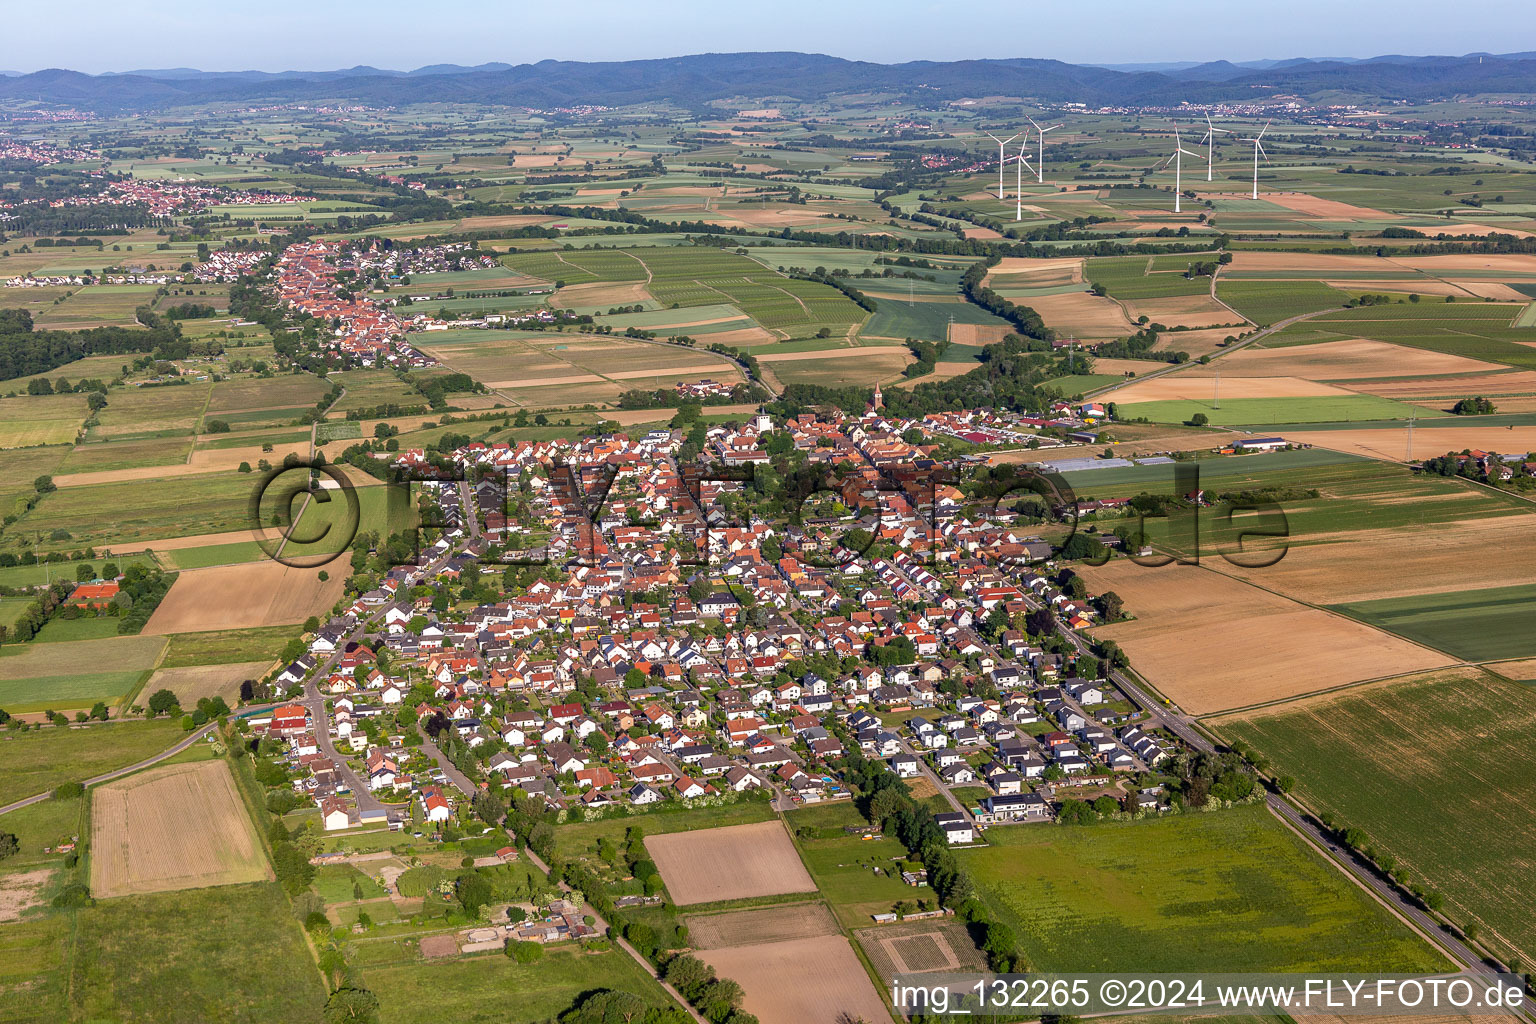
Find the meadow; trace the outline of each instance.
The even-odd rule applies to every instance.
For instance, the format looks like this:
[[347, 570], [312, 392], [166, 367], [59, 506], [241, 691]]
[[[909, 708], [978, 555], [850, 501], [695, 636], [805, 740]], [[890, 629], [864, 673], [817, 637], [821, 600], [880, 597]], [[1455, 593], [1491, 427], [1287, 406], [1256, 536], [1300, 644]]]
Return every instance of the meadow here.
[[114, 703], [132, 692], [145, 680], [165, 644], [160, 638], [135, 636], [117, 637], [0, 647], [0, 705], [13, 713], [51, 709], [63, 711], [90, 707], [99, 700]]
[[1277, 821], [1264, 806], [1250, 805], [1219, 812], [1081, 827], [1007, 827], [988, 830], [989, 846], [956, 853], [994, 911], [1013, 926], [1033, 970], [1162, 971], [1433, 971], [1445, 966], [1438, 955]]
[[280, 888], [274, 883], [254, 883], [210, 889], [134, 896], [102, 901], [76, 912], [75, 937], [69, 980], [69, 1010], [79, 1020], [130, 1020], [147, 1024], [201, 1024], [214, 1020], [239, 1024], [318, 1019], [327, 995], [301, 931]]
[[63, 783], [79, 781], [138, 761], [167, 749], [184, 736], [179, 723], [163, 719], [156, 721], [125, 721], [60, 729], [55, 727], [0, 734], [0, 805], [53, 789]]
[[380, 998], [380, 1019], [391, 1024], [438, 1024], [445, 1020], [474, 1024], [533, 1024], [553, 1019], [565, 1011], [585, 992], [604, 988], [630, 992], [656, 1007], [668, 1006], [673, 1001], [627, 954], [616, 949], [590, 955], [575, 947], [551, 948], [538, 963], [521, 964], [499, 953], [426, 962], [415, 959], [369, 964], [360, 971], [363, 983]]
[[22, 395], [0, 399], [0, 448], [16, 448], [73, 443], [88, 413], [85, 396], [68, 394], [64, 395]]
[[1536, 777], [1529, 769], [1529, 737], [1536, 724], [1536, 688], [1477, 669], [1463, 669], [1353, 690], [1207, 722], [1220, 737], [1242, 740], [1268, 758], [1274, 772], [1295, 778], [1295, 792], [1314, 812], [1330, 811], [1344, 826], [1361, 828], [1377, 848], [1393, 855], [1413, 879], [1446, 896], [1452, 920], [1478, 919], [1496, 950], [1514, 947], [1528, 964], [1536, 957], [1536, 924], [1529, 913], [1529, 896], [1536, 879], [1529, 853], [1536, 830]]

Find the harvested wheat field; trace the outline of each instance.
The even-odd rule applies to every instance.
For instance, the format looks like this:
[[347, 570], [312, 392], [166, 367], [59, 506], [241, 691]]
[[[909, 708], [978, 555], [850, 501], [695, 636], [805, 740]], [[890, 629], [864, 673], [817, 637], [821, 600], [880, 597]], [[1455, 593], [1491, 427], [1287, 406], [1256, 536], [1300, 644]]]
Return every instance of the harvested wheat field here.
[[1502, 365], [1453, 354], [1401, 346], [1374, 340], [1353, 339], [1298, 346], [1272, 348], [1246, 347], [1223, 357], [1219, 362], [1202, 366], [1195, 363], [1180, 370], [1178, 375], [1209, 376], [1219, 372], [1225, 377], [1293, 377], [1319, 381], [1398, 377], [1435, 376], [1488, 372], [1506, 369]]
[[[1398, 259], [1391, 262], [1426, 273], [1451, 277], [1470, 276], [1496, 277], [1505, 273], [1536, 274], [1536, 255], [1526, 254], [1445, 254]], [[1471, 225], [1457, 225], [1465, 228]]]
[[225, 761], [215, 760], [156, 768], [92, 789], [91, 890], [98, 898], [240, 883], [272, 878], [269, 866]]
[[1447, 233], [1485, 236], [1495, 234], [1506, 234], [1522, 238], [1532, 237], [1531, 231], [1512, 227], [1473, 223], [1454, 223], [1447, 226]]
[[832, 1024], [841, 1020], [887, 1021], [891, 1015], [846, 938], [838, 934], [818, 937], [702, 951], [696, 955], [722, 976], [740, 983], [744, 992], [744, 1009], [765, 1024]]
[[[1469, 449], [1481, 449], [1500, 452], [1527, 452], [1536, 450], [1536, 426], [1493, 426], [1473, 424], [1453, 426], [1439, 426], [1437, 421], [1419, 421], [1413, 432], [1413, 456], [1420, 458]], [[1406, 426], [1392, 428], [1352, 429], [1329, 431], [1287, 430], [1286, 437], [1296, 443], [1303, 443], [1347, 453], [1394, 461], [1408, 461]], [[1480, 386], [1468, 382], [1465, 394], [1480, 393]], [[1225, 395], [1226, 381], [1221, 385]]]
[[1228, 268], [1231, 273], [1255, 271], [1276, 272], [1296, 272], [1298, 276], [1325, 276], [1329, 270], [1372, 271], [1380, 272], [1394, 268], [1395, 261], [1374, 256], [1313, 253], [1297, 253], [1243, 250], [1233, 252], [1233, 259]]
[[[1387, 380], [1352, 384], [1351, 389], [1384, 397], [1406, 400], [1444, 398], [1443, 404], [1448, 408], [1458, 399], [1475, 394], [1484, 396], [1527, 395], [1536, 394], [1536, 371], [1525, 370], [1481, 375], [1473, 377], [1430, 377], [1405, 380]], [[1498, 404], [1500, 412], [1507, 411], [1502, 402]]]
[[1503, 283], [1471, 279], [1457, 281], [1458, 286], [1477, 296], [1496, 301], [1504, 301], [1526, 303], [1530, 302], [1530, 297]]
[[1245, 323], [1244, 319], [1209, 295], [1188, 296], [1124, 301], [1124, 306], [1129, 317], [1135, 319], [1144, 315], [1150, 322], [1172, 327], [1206, 328], [1215, 326], [1235, 325], [1231, 329], [1237, 332]]
[[[1354, 393], [1340, 387], [1296, 377], [1273, 376], [1243, 377], [1225, 371], [1221, 376], [1219, 390], [1221, 399], [1308, 397], [1344, 397]], [[1211, 401], [1215, 381], [1209, 376], [1199, 376], [1182, 372], [1133, 383], [1114, 392], [1114, 400], [1121, 404], [1155, 401], [1182, 400]]]
[[334, 572], [326, 582], [317, 577], [322, 570], [293, 568], [265, 558], [257, 562], [182, 571], [144, 629], [144, 633], [153, 635], [300, 623], [311, 615], [322, 615], [341, 596], [345, 581], [343, 572]]
[[1137, 327], [1126, 317], [1124, 309], [1114, 300], [1083, 291], [1031, 296], [1021, 302], [1035, 310], [1047, 325], [1055, 329], [1058, 335], [1066, 334], [1083, 339], [1105, 339], [1123, 337], [1136, 331]]
[[277, 663], [269, 660], [221, 665], [188, 667], [157, 670], [146, 685], [146, 692], [151, 693], [163, 688], [168, 689], [176, 695], [184, 707], [191, 707], [201, 698], [221, 696], [233, 707], [242, 680], [258, 680]]
[[1301, 193], [1266, 193], [1264, 198], [1271, 203], [1304, 214], [1326, 220], [1393, 220], [1393, 215], [1382, 211]]
[[645, 843], [675, 904], [683, 905], [816, 890], [814, 883], [804, 867], [783, 825], [777, 821], [758, 823], [645, 837]]
[[778, 337], [762, 327], [752, 327], [716, 333], [709, 335], [710, 342], [718, 342], [725, 345], [741, 347], [771, 343], [777, 341]]
[[949, 339], [953, 344], [982, 347], [1002, 341], [1009, 334], [1014, 330], [1008, 325], [986, 325], [953, 323], [949, 325]]
[[1153, 351], [1185, 351], [1192, 359], [1221, 351], [1227, 338], [1234, 337], [1243, 331], [1238, 328], [1215, 328], [1174, 333], [1168, 332], [1161, 333], [1158, 340], [1153, 347]]
[[984, 280], [986, 286], [996, 289], [1002, 287], [1042, 287], [1063, 284], [1083, 283], [1082, 260], [1078, 258], [1051, 258], [1005, 257], [991, 269]]
[[1140, 376], [1153, 371], [1166, 369], [1170, 364], [1158, 360], [1107, 358], [1094, 357], [1092, 371], [1096, 374], [1105, 374], [1122, 375], [1128, 373]]
[[1432, 278], [1398, 280], [1324, 280], [1325, 284], [1343, 291], [1385, 292], [1399, 294], [1417, 294], [1425, 296], [1443, 296], [1454, 295], [1461, 299], [1471, 297], [1475, 294], [1471, 289], [1456, 283]]
[[714, 361], [677, 366], [643, 369], [606, 371], [603, 375], [610, 379], [617, 380], [660, 378], [669, 382], [688, 377], [700, 375], [733, 378], [738, 377], [735, 365], [721, 361]]
[[1460, 520], [1416, 529], [1398, 528], [1309, 535], [1306, 544], [1292, 546], [1278, 565], [1250, 570], [1224, 565], [1224, 570], [1301, 601], [1330, 604], [1408, 596], [1451, 590], [1472, 590], [1529, 583], [1536, 575], [1536, 545], [1531, 542], [1536, 517], [1519, 514], [1491, 518]]
[[[1095, 637], [1114, 640], [1124, 648], [1138, 672], [1186, 712], [1199, 715], [1294, 697], [1354, 682], [1434, 668], [1453, 663], [1453, 659], [1338, 615], [1303, 605], [1202, 566], [1167, 565], [1156, 569], [1118, 559], [1104, 566], [1080, 568], [1092, 592], [1116, 591], [1136, 620], [1095, 628]], [[1253, 579], [1267, 587], [1276, 585], [1271, 577], [1297, 554], [1293, 549], [1276, 567], [1250, 570]], [[1346, 574], [1336, 566], [1331, 566], [1337, 578]]]
[[705, 950], [777, 942], [839, 934], [840, 929], [831, 911], [825, 904], [817, 902], [714, 914], [693, 915], [686, 919], [691, 946]]
[[608, 307], [630, 305], [654, 301], [643, 282], [625, 283], [596, 282], [583, 284], [569, 285], [550, 297], [550, 305], [560, 307]]

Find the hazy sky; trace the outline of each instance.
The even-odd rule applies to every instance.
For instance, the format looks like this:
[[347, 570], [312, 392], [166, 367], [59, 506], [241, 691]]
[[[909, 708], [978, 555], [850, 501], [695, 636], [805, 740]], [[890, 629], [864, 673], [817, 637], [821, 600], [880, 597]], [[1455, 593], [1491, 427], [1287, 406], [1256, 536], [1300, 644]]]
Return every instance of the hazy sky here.
[[544, 59], [613, 60], [752, 50], [797, 50], [886, 63], [988, 57], [1038, 57], [1085, 63], [1488, 52], [1536, 51], [1536, 23], [1529, 0], [1463, 0], [1451, 7], [1428, 0], [1286, 0], [1276, 3], [1199, 0], [1100, 0], [1090, 3], [974, 2], [785, 0], [762, 4], [729, 0], [654, 2], [643, 0], [370, 0], [266, 0], [253, 4], [176, 1], [71, 0], [61, 4], [5, 0], [0, 37], [0, 70], [31, 71], [54, 66], [90, 72], [191, 66], [206, 70], [327, 70], [363, 64], [405, 70], [432, 63], [533, 62]]

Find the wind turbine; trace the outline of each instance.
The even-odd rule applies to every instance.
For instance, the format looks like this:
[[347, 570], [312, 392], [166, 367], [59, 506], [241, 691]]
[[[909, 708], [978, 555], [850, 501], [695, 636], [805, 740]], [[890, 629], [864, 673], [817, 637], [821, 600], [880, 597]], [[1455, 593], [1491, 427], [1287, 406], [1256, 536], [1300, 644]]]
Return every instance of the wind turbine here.
[[1261, 140], [1272, 122], [1267, 123], [1257, 136], [1252, 139], [1242, 139], [1238, 141], [1252, 142], [1254, 147], [1253, 154], [1253, 178], [1252, 197], [1255, 201], [1259, 198], [1257, 185], [1259, 160], [1261, 155], [1268, 162], [1267, 154], [1262, 147]]
[[1199, 155], [1183, 148], [1181, 138], [1176, 124], [1174, 128], [1175, 138], [1175, 149], [1161, 167], [1165, 168], [1170, 163], [1174, 164], [1176, 173], [1175, 188], [1175, 198], [1174, 213], [1181, 213], [1181, 156], [1186, 154], [1197, 158]]
[[1212, 123], [1208, 111], [1204, 114], [1208, 125], [1208, 131], [1202, 141], [1206, 142], [1208, 149], [1208, 159], [1207, 182], [1213, 181], [1213, 153], [1214, 135], [1218, 133], [1230, 134], [1230, 130], [1222, 129], [1216, 129]]
[[1061, 124], [1054, 125], [1048, 128], [1043, 128], [1031, 118], [1026, 117], [1038, 133], [1039, 142], [1038, 159], [1036, 169], [1038, 182], [1043, 184], [1043, 171], [1044, 133], [1059, 128]]
[[1022, 172], [1025, 167], [1029, 166], [1025, 157], [1025, 152], [1028, 145], [1027, 135], [1021, 144], [1016, 169], [1016, 221], [1022, 221]]
[[1004, 198], [1004, 190], [1003, 171], [1005, 159], [1005, 148], [1006, 144], [1019, 137], [1018, 133], [1005, 140], [999, 138], [989, 132], [983, 132], [999, 144], [999, 182], [998, 195], [1000, 200]]

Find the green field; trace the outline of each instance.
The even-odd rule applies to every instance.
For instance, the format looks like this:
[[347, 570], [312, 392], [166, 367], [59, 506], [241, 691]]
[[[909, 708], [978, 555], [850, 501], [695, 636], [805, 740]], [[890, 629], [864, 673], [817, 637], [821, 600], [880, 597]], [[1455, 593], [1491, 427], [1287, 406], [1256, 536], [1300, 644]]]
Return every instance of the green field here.
[[63, 915], [9, 923], [0, 927], [0, 1021], [4, 1024], [56, 1024], [65, 1019], [66, 981], [65, 973], [70, 935], [70, 920]]
[[1536, 921], [1529, 912], [1536, 871], [1530, 853], [1536, 837], [1536, 774], [1529, 769], [1530, 738], [1536, 726], [1536, 688], [1478, 670], [1464, 670], [1353, 691], [1209, 723], [1221, 737], [1244, 740], [1269, 759], [1276, 773], [1294, 776], [1297, 794], [1315, 811], [1330, 811], [1346, 826], [1357, 827], [1409, 869], [1414, 880], [1444, 894], [1453, 921], [1476, 917], [1496, 951], [1516, 947], [1527, 964], [1536, 956]]
[[1294, 423], [1301, 424], [1315, 421], [1401, 419], [1413, 415], [1421, 419], [1449, 415], [1441, 411], [1412, 406], [1374, 395], [1350, 394], [1349, 395], [1266, 398], [1223, 398], [1215, 408], [1210, 400], [1166, 400], [1118, 404], [1118, 414], [1123, 419], [1143, 418], [1156, 422], [1178, 423], [1187, 422], [1197, 413], [1203, 413], [1212, 425], [1238, 425], [1262, 427], [1266, 424]]
[[166, 638], [169, 642], [159, 668], [178, 668], [251, 662], [276, 657], [288, 642], [299, 634], [299, 626], [270, 626], [202, 633], [169, 634]]
[[88, 414], [84, 395], [68, 394], [38, 396], [26, 395], [0, 399], [0, 448], [14, 448], [73, 443], [79, 429]]
[[1436, 954], [1270, 815], [1264, 806], [1252, 805], [1209, 814], [1193, 813], [1157, 820], [1059, 828], [1026, 826], [988, 830], [990, 846], [957, 853], [1001, 919], [1013, 924], [1033, 970], [1160, 971], [1431, 971], [1445, 968]]
[[1261, 326], [1267, 326], [1291, 317], [1331, 307], [1342, 307], [1349, 297], [1343, 293], [1319, 282], [1309, 281], [1236, 281], [1220, 280], [1217, 285], [1217, 298]]
[[0, 733], [0, 805], [52, 789], [65, 782], [78, 781], [131, 764], [169, 748], [184, 735], [179, 722], [164, 720], [151, 722], [131, 720], [63, 729], [51, 727], [19, 733]]
[[1209, 294], [1210, 278], [1205, 276], [1186, 278], [1183, 273], [1189, 263], [1213, 260], [1215, 253], [1208, 255], [1178, 255], [1155, 259], [1141, 256], [1092, 259], [1085, 263], [1084, 276], [1089, 282], [1104, 285], [1110, 297], [1120, 300], [1135, 300]]
[[97, 700], [112, 703], [133, 691], [148, 675], [166, 644], [163, 637], [115, 636], [102, 639], [87, 639], [0, 647], [0, 706], [13, 713], [52, 709], [63, 711], [91, 707]]
[[1536, 585], [1521, 585], [1468, 591], [1453, 591], [1334, 605], [1331, 609], [1465, 660], [1472, 661], [1536, 656], [1536, 631], [1530, 627], [1536, 614]]
[[848, 802], [797, 809], [785, 815], [804, 864], [824, 897], [847, 928], [868, 927], [872, 914], [888, 912], [898, 902], [931, 895], [922, 889], [917, 892], [903, 882], [894, 867], [908, 856], [904, 847], [893, 837], [862, 838], [841, 833], [844, 826], [866, 826], [868, 821]]
[[581, 994], [600, 988], [631, 992], [655, 1007], [670, 1005], [671, 999], [628, 955], [617, 949], [597, 954], [585, 954], [574, 948], [549, 949], [539, 962], [523, 965], [499, 953], [427, 963], [416, 960], [366, 967], [361, 971], [363, 983], [379, 997], [382, 1024], [439, 1024], [446, 1020], [461, 1024], [533, 1024], [554, 1019], [571, 1006]]
[[128, 548], [136, 541], [230, 531], [250, 527], [248, 506], [253, 480], [249, 475], [226, 472], [206, 475], [185, 476], [166, 481], [136, 480], [62, 488], [44, 496], [35, 509], [22, 518], [16, 530], [47, 538], [58, 529], [69, 535], [51, 545], [68, 549], [109, 543]]
[[867, 337], [904, 339], [909, 337], [922, 340], [939, 341], [948, 338], [949, 323], [1007, 326], [1007, 322], [968, 302], [923, 302], [920, 294], [915, 301], [910, 303], [904, 299], [883, 298], [877, 301], [878, 309], [860, 331], [860, 335]]
[[110, 899], [77, 912], [76, 941], [71, 959], [70, 1008], [77, 1019], [134, 1021], [146, 1024], [189, 1024], [317, 1020], [326, 992], [288, 902], [275, 882]]

